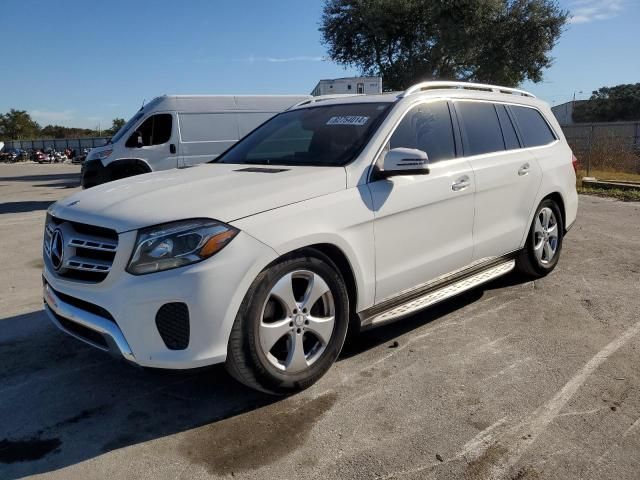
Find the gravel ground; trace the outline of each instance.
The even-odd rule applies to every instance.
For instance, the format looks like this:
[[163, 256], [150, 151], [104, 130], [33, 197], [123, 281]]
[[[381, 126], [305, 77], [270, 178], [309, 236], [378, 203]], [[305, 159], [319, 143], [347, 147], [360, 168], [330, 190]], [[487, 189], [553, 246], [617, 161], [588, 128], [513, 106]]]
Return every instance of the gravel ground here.
[[0, 261], [3, 265], [0, 286], [0, 479], [37, 475], [59, 479], [127, 478], [172, 479], [228, 478], [331, 479], [487, 479], [637, 479], [640, 466], [640, 204], [582, 196], [577, 224], [567, 237], [559, 266], [549, 277], [531, 283], [512, 275], [393, 325], [367, 332], [346, 348], [339, 361], [319, 383], [301, 394], [285, 399], [266, 397], [235, 384], [220, 366], [188, 374], [135, 369], [58, 332], [45, 317], [41, 305], [40, 256], [44, 215], [48, 204], [76, 190], [79, 167], [66, 165], [0, 165]]

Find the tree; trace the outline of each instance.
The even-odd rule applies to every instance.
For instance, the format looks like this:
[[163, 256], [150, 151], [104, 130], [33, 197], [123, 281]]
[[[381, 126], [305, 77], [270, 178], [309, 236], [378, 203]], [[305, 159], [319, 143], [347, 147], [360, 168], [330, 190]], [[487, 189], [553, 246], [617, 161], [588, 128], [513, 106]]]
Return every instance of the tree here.
[[34, 121], [26, 111], [11, 109], [8, 113], [0, 115], [0, 137], [9, 140], [13, 140], [35, 138], [39, 135], [40, 127], [37, 122]]
[[554, 0], [325, 0], [320, 28], [323, 44], [327, 45], [329, 57], [339, 64], [358, 68], [363, 75], [378, 75], [383, 77], [386, 89], [402, 90], [419, 81], [433, 79], [469, 80], [515, 86], [526, 80], [541, 81], [543, 70], [552, 64], [551, 50], [560, 36], [569, 14], [558, 7]]
[[121, 127], [125, 125], [126, 121], [122, 118], [116, 118], [114, 119], [113, 119], [111, 128], [105, 131], [104, 133], [112, 136], [116, 134]]
[[640, 83], [634, 84], [623, 84], [612, 87], [603, 87], [593, 92], [589, 100], [575, 105], [572, 116], [575, 122], [596, 122], [629, 121], [640, 120]]
[[72, 127], [68, 127], [57, 125], [48, 125], [43, 127], [40, 134], [43, 138], [53, 138], [58, 139], [71, 138], [94, 137], [99, 136], [97, 131], [91, 129]]

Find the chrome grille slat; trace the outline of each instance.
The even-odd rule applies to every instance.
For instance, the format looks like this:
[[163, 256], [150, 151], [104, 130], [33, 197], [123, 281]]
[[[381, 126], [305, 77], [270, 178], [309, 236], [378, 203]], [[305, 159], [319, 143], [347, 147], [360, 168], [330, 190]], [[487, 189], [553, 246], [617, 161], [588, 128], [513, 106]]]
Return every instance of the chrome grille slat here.
[[70, 269], [86, 271], [103, 272], [105, 273], [111, 270], [111, 262], [96, 260], [98, 259], [89, 259], [81, 257], [74, 256], [65, 262], [64, 267]]
[[67, 242], [69, 246], [101, 251], [114, 252], [117, 250], [117, 242], [107, 241], [98, 237], [89, 236], [81, 235], [76, 235]]
[[53, 267], [51, 244], [53, 239], [57, 237], [56, 230], [60, 230], [61, 234], [58, 238], [62, 238], [64, 242], [64, 251], [62, 265], [58, 269], [52, 268], [55, 274], [66, 279], [94, 283], [98, 283], [104, 280], [110, 271], [117, 252], [118, 244], [118, 236], [115, 231], [102, 227], [52, 217], [48, 215], [44, 231], [44, 253], [50, 267]]

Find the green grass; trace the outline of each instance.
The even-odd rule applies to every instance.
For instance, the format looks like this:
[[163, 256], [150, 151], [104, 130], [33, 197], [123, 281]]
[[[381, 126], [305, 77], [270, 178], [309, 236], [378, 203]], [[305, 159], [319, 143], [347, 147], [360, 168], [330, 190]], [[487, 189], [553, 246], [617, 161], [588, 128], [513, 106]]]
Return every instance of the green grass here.
[[631, 201], [640, 202], [640, 190], [605, 189], [579, 186], [578, 185], [577, 190], [579, 194], [593, 195], [595, 196], [615, 198], [619, 200], [627, 202]]
[[[591, 169], [590, 174], [591, 177], [594, 177], [599, 180], [616, 181], [631, 181], [640, 182], [640, 174], [631, 173], [608, 170]], [[576, 176], [580, 179], [584, 176], [586, 176], [586, 169], [579, 169]]]

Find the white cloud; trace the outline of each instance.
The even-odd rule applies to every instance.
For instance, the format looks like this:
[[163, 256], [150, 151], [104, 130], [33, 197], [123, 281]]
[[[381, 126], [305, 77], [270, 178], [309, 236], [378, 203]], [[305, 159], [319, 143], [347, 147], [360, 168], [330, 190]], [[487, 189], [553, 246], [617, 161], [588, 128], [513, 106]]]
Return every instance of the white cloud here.
[[49, 124], [54, 123], [67, 122], [73, 119], [74, 115], [73, 110], [55, 111], [31, 110], [29, 113], [35, 120], [42, 124]]
[[571, 16], [569, 20], [570, 24], [577, 24], [586, 23], [613, 18], [619, 15], [625, 7], [626, 0], [575, 0], [570, 5]]
[[252, 56], [236, 60], [250, 63], [259, 62], [279, 63], [300, 62], [318, 62], [324, 60], [324, 58], [320, 56], [303, 56], [281, 57], [261, 57]]

